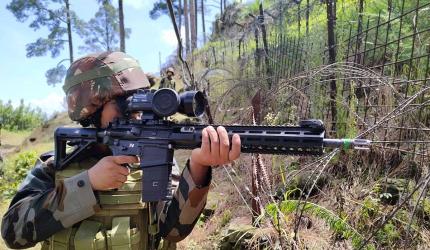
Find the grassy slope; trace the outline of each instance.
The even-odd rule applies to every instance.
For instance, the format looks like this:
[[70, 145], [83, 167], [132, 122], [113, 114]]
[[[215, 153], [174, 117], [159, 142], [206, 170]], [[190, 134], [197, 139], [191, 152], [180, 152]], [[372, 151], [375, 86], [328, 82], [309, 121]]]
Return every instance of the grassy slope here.
[[[11, 157], [18, 152], [29, 150], [33, 150], [40, 154], [47, 151], [53, 150], [54, 145], [53, 142], [53, 136], [55, 128], [59, 126], [68, 126], [72, 125], [66, 113], [61, 113], [48, 122], [44, 125], [32, 131], [24, 131], [18, 132], [2, 131], [1, 138], [2, 145], [0, 150], [6, 158]], [[2, 200], [0, 203], [0, 216], [3, 217], [3, 215], [6, 211], [9, 205], [10, 200]], [[4, 239], [0, 239], [0, 249], [8, 249], [3, 240]], [[39, 245], [29, 249], [40, 249]]]
[[23, 140], [31, 134], [31, 131], [10, 131], [2, 129], [1, 132], [0, 138], [1, 140], [1, 145], [2, 149], [4, 147], [8, 148], [11, 147], [15, 147], [21, 144], [22, 144]]

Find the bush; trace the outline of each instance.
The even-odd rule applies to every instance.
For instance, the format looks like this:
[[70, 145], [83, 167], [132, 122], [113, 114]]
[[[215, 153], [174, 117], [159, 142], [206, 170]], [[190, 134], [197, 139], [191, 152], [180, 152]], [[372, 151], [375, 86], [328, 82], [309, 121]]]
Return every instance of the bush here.
[[1, 183], [0, 188], [1, 196], [8, 198], [14, 196], [20, 183], [24, 180], [27, 175], [28, 170], [29, 170], [33, 167], [35, 163], [38, 158], [36, 151], [26, 151], [20, 153], [5, 161], [1, 166], [3, 174], [1, 177]]
[[28, 130], [39, 126], [46, 121], [46, 115], [39, 108], [33, 109], [28, 105], [24, 105], [24, 101], [22, 99], [19, 106], [15, 108], [12, 105], [11, 101], [4, 103], [0, 99], [0, 124], [4, 129], [13, 130]]

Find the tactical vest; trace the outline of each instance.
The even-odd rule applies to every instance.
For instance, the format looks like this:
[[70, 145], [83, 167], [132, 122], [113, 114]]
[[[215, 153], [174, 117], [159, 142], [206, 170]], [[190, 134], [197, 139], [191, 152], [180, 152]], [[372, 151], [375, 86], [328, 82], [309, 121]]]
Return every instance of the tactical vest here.
[[175, 90], [176, 90], [176, 83], [174, 79], [173, 78], [170, 80], [166, 77], [162, 79], [160, 83], [160, 88], [169, 88]]
[[[111, 250], [150, 249], [149, 244], [149, 230], [153, 231], [158, 229], [156, 225], [149, 225], [149, 210], [146, 203], [141, 202], [142, 184], [141, 186], [142, 170], [131, 170], [124, 185], [117, 189], [110, 191], [98, 191], [98, 198], [101, 209], [92, 216], [80, 222], [53, 235], [42, 243], [42, 250], [102, 250], [106, 249]], [[71, 163], [66, 169], [56, 172], [55, 179], [59, 180], [71, 177], [89, 169], [92, 166], [96, 164], [98, 160], [95, 158], [90, 158], [84, 161], [76, 163]], [[176, 249], [175, 243], [164, 242], [162, 249]]]

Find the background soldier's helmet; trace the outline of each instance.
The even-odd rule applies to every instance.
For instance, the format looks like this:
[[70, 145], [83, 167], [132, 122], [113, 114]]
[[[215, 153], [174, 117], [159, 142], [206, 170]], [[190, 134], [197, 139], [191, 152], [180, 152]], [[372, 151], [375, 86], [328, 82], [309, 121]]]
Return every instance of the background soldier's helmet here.
[[167, 68], [166, 73], [171, 72], [174, 76], [175, 73], [173, 68], [172, 67], [168, 67], [170, 68]]
[[100, 110], [103, 105], [116, 97], [128, 95], [138, 89], [143, 88], [147, 88], [150, 86], [146, 76], [140, 67], [138, 61], [122, 52], [103, 52], [105, 53], [92, 54], [79, 59], [72, 63], [68, 70], [63, 88], [66, 94], [69, 115], [72, 120], [81, 122]]

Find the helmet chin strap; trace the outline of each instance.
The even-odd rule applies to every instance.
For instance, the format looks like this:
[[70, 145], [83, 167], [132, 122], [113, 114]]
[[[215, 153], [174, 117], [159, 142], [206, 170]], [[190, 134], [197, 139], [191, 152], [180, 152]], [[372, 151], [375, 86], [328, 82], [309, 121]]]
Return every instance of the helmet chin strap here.
[[[79, 122], [83, 127], [87, 127], [91, 125], [93, 125], [98, 128], [102, 127], [101, 126], [101, 116], [104, 106], [103, 104], [103, 106], [96, 110], [96, 112], [91, 115], [87, 118], [80, 120]], [[129, 95], [124, 95], [126, 96], [118, 96], [114, 99], [118, 107], [121, 114], [125, 115], [127, 114], [128, 100]]]
[[129, 102], [128, 99], [129, 95], [125, 96], [119, 96], [115, 98], [116, 103], [121, 113], [121, 114], [126, 115], [128, 111], [127, 112], [128, 102]]

